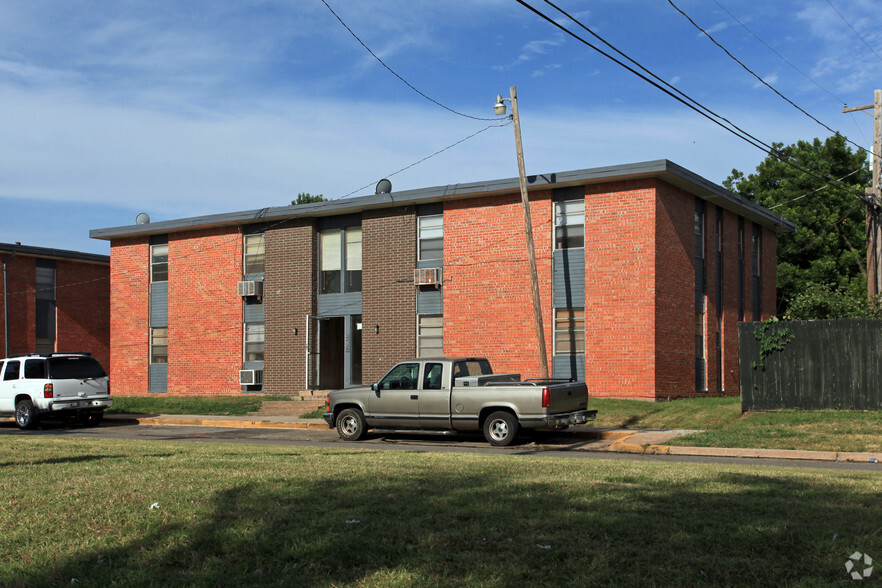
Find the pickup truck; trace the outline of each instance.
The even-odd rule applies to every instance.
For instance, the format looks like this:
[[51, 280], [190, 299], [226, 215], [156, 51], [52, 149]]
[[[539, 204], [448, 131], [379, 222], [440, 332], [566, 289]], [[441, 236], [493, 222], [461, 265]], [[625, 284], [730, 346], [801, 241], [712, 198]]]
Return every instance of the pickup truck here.
[[572, 425], [583, 424], [596, 417], [596, 411], [587, 410], [588, 393], [585, 383], [556, 380], [521, 380], [519, 374], [493, 374], [489, 361], [484, 358], [439, 358], [406, 360], [398, 363], [374, 385], [337, 390], [328, 394], [323, 418], [344, 440], [353, 441], [361, 439], [369, 429], [377, 428], [404, 431], [433, 431], [450, 433], [464, 431], [482, 431], [487, 441], [493, 446], [506, 446], [514, 443], [521, 429], [554, 428], [560, 429]]

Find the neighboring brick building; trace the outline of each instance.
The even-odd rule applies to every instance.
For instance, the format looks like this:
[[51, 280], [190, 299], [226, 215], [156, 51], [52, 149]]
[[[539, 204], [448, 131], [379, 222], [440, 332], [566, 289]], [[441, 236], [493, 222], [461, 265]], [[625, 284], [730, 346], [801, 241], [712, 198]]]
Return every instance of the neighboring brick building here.
[[[105, 229], [92, 230], [92, 237], [111, 241], [112, 376], [117, 394], [229, 395], [256, 392], [290, 394], [317, 388], [335, 388], [376, 381], [397, 360], [422, 355], [487, 355], [497, 371], [539, 376], [522, 211], [517, 179], [506, 179]], [[528, 181], [548, 359], [554, 376], [583, 378], [594, 396], [654, 399], [702, 394], [738, 394], [737, 322], [768, 318], [775, 308], [776, 233], [793, 230], [792, 223], [666, 160], [628, 165], [533, 176]]]
[[110, 370], [110, 260], [109, 256], [14, 244], [0, 243], [0, 261], [4, 274], [3, 313], [0, 317], [0, 350], [8, 355], [19, 353], [78, 351], [91, 353], [106, 369]]

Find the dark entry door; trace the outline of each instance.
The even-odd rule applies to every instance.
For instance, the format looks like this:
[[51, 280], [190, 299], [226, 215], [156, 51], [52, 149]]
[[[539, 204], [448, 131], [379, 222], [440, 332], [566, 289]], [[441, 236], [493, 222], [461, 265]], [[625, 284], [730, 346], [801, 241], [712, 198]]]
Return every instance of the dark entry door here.
[[320, 328], [320, 371], [319, 384], [322, 389], [339, 389], [344, 387], [344, 359], [345, 337], [345, 317], [330, 317], [319, 320]]

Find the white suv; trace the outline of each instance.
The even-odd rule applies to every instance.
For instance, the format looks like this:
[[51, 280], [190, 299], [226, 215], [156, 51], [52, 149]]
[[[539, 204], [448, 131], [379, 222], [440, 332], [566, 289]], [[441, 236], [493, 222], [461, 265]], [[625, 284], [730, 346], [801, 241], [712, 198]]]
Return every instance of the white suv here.
[[98, 425], [102, 419], [104, 410], [112, 405], [108, 376], [98, 361], [86, 353], [53, 353], [49, 354], [27, 354], [15, 355], [0, 361], [0, 414], [13, 414], [20, 429], [34, 428], [42, 415], [52, 415], [78, 417], [84, 425]]

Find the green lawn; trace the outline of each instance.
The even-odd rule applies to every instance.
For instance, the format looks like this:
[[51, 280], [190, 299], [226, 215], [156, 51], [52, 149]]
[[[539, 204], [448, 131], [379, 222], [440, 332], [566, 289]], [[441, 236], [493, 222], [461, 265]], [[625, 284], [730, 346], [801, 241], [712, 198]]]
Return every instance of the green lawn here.
[[290, 397], [284, 397], [257, 395], [245, 395], [233, 397], [187, 397], [165, 396], [143, 396], [135, 397], [113, 396], [113, 406], [106, 412], [110, 413], [145, 414], [183, 414], [233, 416], [243, 416], [249, 413], [258, 411], [265, 400], [278, 401], [290, 400]]
[[882, 554], [882, 475], [869, 473], [552, 458], [533, 456], [452, 454], [220, 444], [192, 444], [0, 436], [3, 460], [0, 556], [0, 586], [31, 586], [507, 586], [613, 585], [620, 586], [789, 585], [812, 586], [850, 584], [844, 565], [851, 553]]

